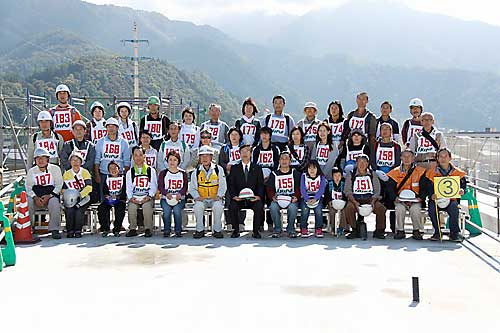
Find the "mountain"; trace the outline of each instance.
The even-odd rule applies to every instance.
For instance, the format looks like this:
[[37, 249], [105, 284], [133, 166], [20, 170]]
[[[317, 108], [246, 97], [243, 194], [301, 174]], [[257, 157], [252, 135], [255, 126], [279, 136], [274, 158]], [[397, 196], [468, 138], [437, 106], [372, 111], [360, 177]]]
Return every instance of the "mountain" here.
[[[74, 96], [95, 96], [112, 98], [114, 96], [132, 96], [133, 82], [127, 74], [131, 69], [130, 61], [113, 56], [96, 55], [77, 58], [59, 65], [52, 66], [21, 79], [7, 74], [0, 78], [4, 95], [24, 96], [23, 88], [27, 88], [34, 94], [48, 93], [52, 96], [58, 83], [64, 83], [69, 86]], [[161, 92], [165, 95], [169, 94], [174, 97], [174, 102], [179, 102], [182, 97], [185, 104], [191, 102], [194, 106], [199, 105], [204, 107], [213, 102], [221, 104], [224, 118], [233, 119], [239, 112], [239, 100], [226, 92], [204, 74], [197, 72], [189, 73], [178, 69], [164, 61], [158, 60], [149, 60], [141, 63], [141, 71], [143, 78], [140, 87], [140, 96], [147, 96]], [[15, 115], [19, 121], [22, 113]], [[82, 110], [88, 118], [88, 110]]]
[[415, 11], [401, 4], [385, 1], [353, 0], [337, 8], [314, 11], [296, 19], [269, 39], [268, 45], [278, 45], [285, 50], [313, 56], [324, 56], [332, 53], [347, 55], [365, 63], [377, 63], [394, 66], [415, 66], [442, 69], [459, 69], [500, 73], [500, 59], [497, 55], [500, 51], [500, 27], [473, 21], [466, 21], [446, 16]]
[[[79, 39], [115, 54], [129, 57], [132, 51], [130, 45], [124, 47], [118, 40], [132, 38], [131, 28], [134, 21], [138, 22], [140, 38], [149, 39], [149, 45], [141, 45], [141, 55], [162, 59], [181, 70], [206, 73], [202, 82], [210, 82], [229, 93], [234, 103], [249, 95], [256, 98], [260, 107], [271, 104], [272, 95], [280, 93], [287, 97], [287, 111], [297, 118], [302, 116], [302, 107], [307, 100], [317, 101], [323, 111], [331, 99], [342, 99], [346, 110], [354, 108], [356, 91], [367, 90], [371, 97], [370, 108], [377, 113], [380, 102], [387, 99], [394, 103], [395, 115], [402, 119], [407, 118], [407, 104], [410, 98], [418, 96], [424, 99], [426, 109], [435, 113], [442, 127], [477, 130], [486, 127], [500, 127], [500, 119], [495, 116], [497, 111], [493, 97], [498, 95], [500, 77], [494, 74], [460, 69], [439, 69], [412, 64], [414, 58], [429, 63], [424, 56], [435, 46], [431, 42], [428, 49], [418, 49], [422, 53], [409, 54], [408, 45], [400, 50], [401, 39], [389, 40], [382, 28], [392, 23], [379, 23], [366, 26], [360, 19], [368, 20], [370, 15], [381, 18], [382, 12], [370, 7], [359, 10], [359, 2], [342, 7], [331, 13], [330, 22], [343, 21], [344, 34], [310, 47], [299, 46], [316, 37], [313, 29], [306, 33], [296, 30], [297, 47], [292, 48], [291, 36], [286, 33], [305, 18], [294, 19], [283, 32], [282, 40], [276, 39], [267, 46], [239, 42], [213, 27], [171, 20], [161, 14], [108, 5], [100, 6], [76, 0], [5, 0], [0, 3], [2, 18], [0, 22], [0, 56], [7, 54], [17, 46], [43, 32], [56, 31], [77, 35]], [[382, 55], [395, 57], [391, 64], [368, 63], [365, 56], [344, 55], [343, 40], [348, 40], [375, 62]], [[404, 14], [408, 9], [386, 5], [383, 9], [395, 15], [400, 11]], [[132, 70], [129, 63], [121, 72], [108, 72], [112, 76], [124, 76]], [[398, 53], [407, 56], [408, 61], [403, 64], [397, 62]], [[308, 30], [318, 26], [311, 15]], [[237, 114], [239, 106], [233, 105], [230, 110]], [[60, 20], [61, 12], [71, 19]], [[484, 57], [485, 61], [493, 61], [489, 54]], [[372, 35], [371, 29], [379, 31], [378, 35]], [[490, 41], [491, 47], [496, 46], [497, 41]], [[367, 36], [355, 35], [359, 30]], [[159, 80], [157, 86], [167, 86]], [[382, 39], [386, 44], [373, 41]], [[436, 36], [429, 36], [429, 40], [434, 40]], [[440, 43], [447, 44], [444, 37]], [[319, 17], [321, 13], [310, 13]], [[418, 28], [407, 28], [413, 32]], [[71, 45], [73, 41], [69, 40], [65, 43]], [[109, 78], [101, 77], [106, 83]]]

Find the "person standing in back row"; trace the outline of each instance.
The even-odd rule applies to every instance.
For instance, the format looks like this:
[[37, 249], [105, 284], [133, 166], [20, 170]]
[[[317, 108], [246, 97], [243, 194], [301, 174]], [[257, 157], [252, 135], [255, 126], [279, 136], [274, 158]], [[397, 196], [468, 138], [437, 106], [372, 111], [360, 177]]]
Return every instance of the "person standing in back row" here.
[[51, 115], [53, 119], [53, 129], [55, 133], [61, 134], [65, 142], [73, 139], [72, 124], [77, 120], [81, 120], [81, 116], [78, 110], [73, 106], [69, 104], [71, 94], [69, 89], [65, 84], [61, 84], [56, 87], [55, 94], [59, 104], [48, 110]]
[[212, 146], [215, 150], [219, 151], [224, 144], [228, 142], [228, 135], [229, 129], [228, 125], [224, 122], [220, 120], [221, 112], [221, 106], [216, 104], [211, 104], [208, 111], [208, 115], [210, 119], [201, 124], [200, 131], [204, 129], [208, 129], [211, 134], [212, 140]]
[[148, 98], [147, 105], [149, 112], [149, 114], [143, 117], [140, 122], [139, 128], [139, 132], [146, 130], [150, 133], [152, 138], [151, 145], [154, 148], [159, 151], [161, 143], [168, 137], [168, 132], [170, 120], [167, 116], [161, 114], [160, 107], [160, 99], [156, 96], [152, 96]]
[[349, 137], [352, 130], [359, 129], [367, 138], [367, 143], [372, 151], [376, 141], [377, 120], [373, 113], [367, 109], [367, 105], [369, 100], [368, 94], [366, 92], [362, 92], [358, 94], [356, 100], [357, 106], [356, 110], [350, 112], [346, 118], [345, 125], [343, 131], [341, 144], [345, 143]]
[[286, 102], [284, 97], [280, 95], [273, 96], [273, 103], [274, 113], [266, 116], [263, 120], [262, 127], [269, 127], [272, 131], [271, 143], [273, 143], [279, 150], [281, 152], [286, 150], [289, 139], [289, 135], [291, 130], [295, 125], [294, 119], [288, 114], [284, 113], [284, 110]]

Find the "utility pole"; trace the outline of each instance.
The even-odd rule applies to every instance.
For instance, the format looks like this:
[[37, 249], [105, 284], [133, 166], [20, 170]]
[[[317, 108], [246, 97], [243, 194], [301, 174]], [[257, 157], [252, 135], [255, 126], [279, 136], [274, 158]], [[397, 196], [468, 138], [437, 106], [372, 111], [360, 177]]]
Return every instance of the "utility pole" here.
[[133, 77], [134, 81], [134, 100], [133, 107], [135, 111], [134, 113], [134, 117], [136, 121], [140, 119], [139, 112], [139, 106], [138, 108], [139, 100], [139, 59], [149, 59], [145, 57], [139, 57], [139, 43], [147, 43], [149, 46], [149, 40], [145, 39], [139, 39], [137, 23], [134, 20], [133, 29], [133, 39], [120, 40], [125, 46], [125, 43], [132, 43], [133, 49], [133, 56], [131, 59], [134, 63], [134, 72], [131, 76]]

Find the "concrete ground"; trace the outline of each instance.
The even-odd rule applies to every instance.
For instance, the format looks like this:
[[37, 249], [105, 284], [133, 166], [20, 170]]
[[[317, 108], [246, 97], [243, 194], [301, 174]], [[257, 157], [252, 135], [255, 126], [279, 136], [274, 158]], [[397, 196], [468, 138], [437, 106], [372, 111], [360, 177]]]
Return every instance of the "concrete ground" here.
[[[313, 238], [291, 240], [287, 238], [254, 240], [245, 234], [242, 238], [217, 240], [209, 237], [195, 241], [190, 233], [181, 238], [163, 238], [158, 235], [152, 238], [103, 238], [98, 235], [86, 235], [81, 239], [44, 240], [36, 245], [17, 247], [17, 266], [4, 269], [0, 276], [3, 289], [0, 294], [1, 332], [38, 332], [89, 332], [92, 328], [105, 332], [139, 332], [155, 329], [176, 332], [356, 332], [368, 331], [399, 332], [435, 332], [452, 330], [456, 332], [497, 332], [500, 325], [500, 245], [483, 235], [462, 243], [403, 240], [355, 240], [339, 239], [328, 236], [320, 240]], [[419, 276], [421, 303], [412, 302], [412, 276]]]

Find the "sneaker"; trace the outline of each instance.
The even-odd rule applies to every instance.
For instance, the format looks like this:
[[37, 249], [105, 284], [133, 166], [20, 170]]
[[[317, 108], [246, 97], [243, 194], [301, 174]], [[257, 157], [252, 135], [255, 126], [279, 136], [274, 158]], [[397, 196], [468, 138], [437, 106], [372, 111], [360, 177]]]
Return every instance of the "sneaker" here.
[[213, 233], [213, 237], [219, 239], [224, 238], [224, 236], [222, 232], [220, 231], [214, 231]]
[[61, 235], [59, 231], [55, 230], [51, 232], [51, 237], [54, 239], [61, 239]]
[[116, 237], [120, 237], [120, 232], [119, 231], [115, 231], [114, 233], [113, 231], [113, 236]]
[[233, 230], [230, 237], [233, 238], [239, 238], [240, 236], [240, 232], [237, 230]]
[[82, 233], [80, 231], [76, 231], [78, 232], [75, 232], [74, 237], [77, 238], [82, 238]]
[[203, 231], [195, 231], [194, 235], [193, 233], [193, 238], [198, 239], [199, 239], [205, 236], [205, 232]]
[[274, 232], [271, 234], [271, 238], [279, 238], [281, 237], [281, 233], [279, 232]]
[[359, 234], [362, 240], [367, 240], [367, 230], [366, 223], [364, 222], [360, 222], [359, 225]]
[[175, 237], [179, 238], [182, 237], [182, 233], [180, 232], [175, 232]]
[[151, 230], [149, 229], [145, 229], [144, 236], [145, 237], [149, 238], [153, 236], [151, 235], [153, 235]]
[[319, 238], [323, 238], [324, 236], [323, 237], [323, 232], [321, 228], [317, 228], [315, 231], [315, 237]]
[[300, 233], [302, 238], [307, 238], [309, 236], [307, 228], [301, 228], [301, 229]]
[[405, 239], [405, 232], [402, 230], [397, 230], [395, 234], [394, 235], [394, 239]]
[[110, 231], [103, 231], [102, 233], [102, 237], [105, 238], [108, 236], [109, 232]]
[[256, 231], [252, 233], [252, 238], [259, 239], [263, 238], [262, 237], [260, 233], [258, 232], [260, 231]]
[[439, 233], [434, 233], [429, 239], [429, 240], [434, 241], [439, 241], [441, 240], [440, 237]]
[[290, 232], [288, 232], [288, 237], [291, 238], [297, 238], [297, 233], [294, 231]]
[[137, 230], [135, 229], [130, 229], [128, 232], [127, 230], [126, 237], [134, 237], [138, 235]]
[[336, 236], [339, 237], [343, 237], [341, 236], [345, 235], [345, 231], [342, 227], [338, 227], [336, 232]]
[[383, 239], [387, 238], [385, 236], [385, 231], [381, 230], [375, 230], [373, 233], [373, 238], [379, 239]]
[[171, 233], [171, 231], [164, 231], [163, 233], [163, 237], [166, 237], [164, 238], [169, 237], [170, 237]]
[[75, 235], [74, 232], [67, 232], [67, 238], [74, 238]]
[[418, 230], [413, 230], [412, 237], [413, 239], [418, 240], [423, 240], [423, 236], [421, 232]]
[[463, 241], [463, 237], [462, 236], [460, 233], [450, 233], [449, 238], [450, 241], [457, 242], [461, 242]]
[[346, 237], [348, 239], [355, 239], [360, 237], [358, 232], [354, 231], [353, 231], [349, 233], [348, 233]]

